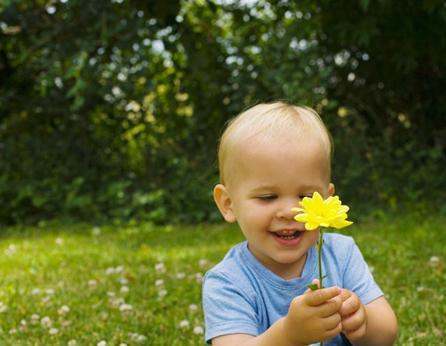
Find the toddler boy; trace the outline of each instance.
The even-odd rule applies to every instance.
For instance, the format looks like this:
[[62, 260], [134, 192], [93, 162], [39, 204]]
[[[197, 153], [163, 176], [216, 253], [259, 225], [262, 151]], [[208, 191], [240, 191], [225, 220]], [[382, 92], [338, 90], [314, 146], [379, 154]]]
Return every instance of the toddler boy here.
[[319, 231], [305, 231], [304, 224], [295, 221], [292, 209], [303, 198], [317, 191], [325, 198], [334, 194], [334, 186], [330, 181], [330, 172], [332, 145], [331, 138], [321, 119], [314, 111], [280, 102], [260, 104], [249, 109], [231, 121], [221, 138], [218, 155], [221, 183], [214, 187], [214, 199], [226, 222], [237, 222], [246, 240], [232, 248], [220, 263], [206, 273], [203, 288], [203, 304], [206, 328], [205, 340], [214, 345], [239, 345], [298, 346], [323, 341], [325, 345], [392, 345], [396, 337], [397, 324], [395, 315], [372, 276], [358, 248], [351, 237], [330, 233], [324, 234], [323, 259], [324, 284], [327, 288], [311, 291], [306, 288], [317, 276], [317, 254], [314, 247]]

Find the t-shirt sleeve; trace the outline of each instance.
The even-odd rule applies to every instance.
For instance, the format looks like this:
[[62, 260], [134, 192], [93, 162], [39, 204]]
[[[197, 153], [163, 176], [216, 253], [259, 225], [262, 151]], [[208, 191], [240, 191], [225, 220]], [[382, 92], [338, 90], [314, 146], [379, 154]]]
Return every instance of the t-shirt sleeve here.
[[344, 269], [343, 282], [343, 287], [355, 293], [364, 305], [369, 303], [383, 295], [382, 291], [375, 281], [370, 271], [368, 266], [355, 242], [353, 240], [348, 252]]
[[258, 329], [257, 316], [254, 305], [255, 303], [251, 301], [248, 295], [234, 282], [225, 275], [220, 273], [208, 272], [205, 277], [203, 287], [203, 306], [205, 321], [205, 339], [209, 344], [214, 337], [230, 334], [243, 334], [258, 335]]

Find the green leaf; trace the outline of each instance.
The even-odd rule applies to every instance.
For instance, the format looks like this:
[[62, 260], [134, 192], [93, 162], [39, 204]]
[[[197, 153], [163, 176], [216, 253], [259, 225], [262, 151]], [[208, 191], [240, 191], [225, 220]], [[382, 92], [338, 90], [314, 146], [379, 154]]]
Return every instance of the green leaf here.
[[313, 284], [309, 284], [307, 287], [313, 291], [317, 290], [318, 288], [317, 284], [311, 283]]

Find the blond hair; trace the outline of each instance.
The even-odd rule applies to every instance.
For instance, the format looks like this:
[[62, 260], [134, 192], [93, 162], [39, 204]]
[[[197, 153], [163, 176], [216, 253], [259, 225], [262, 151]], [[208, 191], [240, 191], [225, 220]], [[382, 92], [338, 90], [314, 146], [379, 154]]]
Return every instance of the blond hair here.
[[320, 117], [315, 111], [310, 108], [292, 105], [281, 101], [258, 104], [248, 109], [229, 121], [221, 137], [218, 148], [218, 160], [221, 183], [225, 184], [229, 175], [225, 170], [225, 166], [229, 155], [241, 141], [260, 135], [266, 140], [280, 136], [286, 131], [295, 131], [296, 138], [302, 137], [303, 133], [308, 134], [308, 129], [312, 135], [316, 134], [326, 150], [328, 161], [328, 168], [330, 171], [330, 164], [333, 151], [333, 143], [331, 135]]

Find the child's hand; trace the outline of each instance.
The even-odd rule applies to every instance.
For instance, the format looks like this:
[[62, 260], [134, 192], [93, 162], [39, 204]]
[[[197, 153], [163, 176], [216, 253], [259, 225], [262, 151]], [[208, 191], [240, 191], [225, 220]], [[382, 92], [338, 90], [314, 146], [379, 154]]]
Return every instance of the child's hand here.
[[352, 342], [356, 341], [362, 338], [366, 333], [366, 311], [364, 306], [361, 302], [356, 294], [346, 289], [342, 289], [341, 295], [343, 302], [339, 312], [341, 316], [342, 320], [342, 331], [348, 339]]
[[304, 294], [293, 299], [290, 305], [288, 314], [285, 318], [284, 324], [285, 332], [289, 337], [290, 342], [294, 344], [307, 344], [328, 339], [340, 333], [342, 328], [341, 317], [338, 312], [342, 304], [341, 289], [337, 287], [331, 287], [312, 291], [308, 290]]

